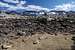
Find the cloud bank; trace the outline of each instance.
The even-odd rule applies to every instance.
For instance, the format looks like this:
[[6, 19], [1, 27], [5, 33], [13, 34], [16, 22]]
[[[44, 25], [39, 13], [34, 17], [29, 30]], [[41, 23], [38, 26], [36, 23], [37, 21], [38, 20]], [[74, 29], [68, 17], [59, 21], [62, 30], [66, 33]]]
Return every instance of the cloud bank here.
[[75, 11], [75, 3], [73, 1], [72, 3], [68, 3], [60, 5], [56, 5], [53, 9], [50, 10], [60, 10], [67, 11], [71, 11], [71, 10]]
[[[6, 2], [8, 2], [6, 3], [2, 2], [0, 2], [0, 7], [8, 7], [7, 11], [8, 10], [11, 10], [9, 11], [14, 10], [15, 10], [15, 11], [19, 9], [27, 10], [30, 11], [28, 10], [38, 11], [43, 10], [50, 11], [48, 10], [50, 9], [39, 6], [35, 5], [26, 5], [27, 1], [23, 1], [15, 0], [8, 0], [10, 1], [6, 0], [3, 0]], [[16, 6], [14, 5], [9, 5], [11, 4], [7, 4], [10, 3], [16, 4]], [[25, 5], [27, 6], [24, 6]]]
[[8, 3], [19, 3], [19, 0], [2, 0]]
[[[35, 11], [46, 10], [47, 11], [56, 10], [60, 11], [58, 10], [62, 11], [60, 10], [67, 11], [72, 11], [70, 10], [75, 11], [75, 2], [69, 3], [65, 3], [54, 6], [54, 8], [53, 9], [45, 8], [41, 6], [35, 5], [27, 5], [27, 1], [23, 0], [3, 0], [4, 2], [1, 2], [0, 0], [0, 7], [4, 8], [2, 7], [6, 8], [4, 7], [8, 8], [5, 10], [10, 10], [10, 11], [14, 10], [15, 11], [19, 9], [20, 10], [26, 10], [31, 11], [29, 10]], [[13, 5], [7, 4], [9, 3], [13, 3]], [[5, 1], [7, 3], [4, 3]], [[14, 5], [15, 4], [17, 5]]]

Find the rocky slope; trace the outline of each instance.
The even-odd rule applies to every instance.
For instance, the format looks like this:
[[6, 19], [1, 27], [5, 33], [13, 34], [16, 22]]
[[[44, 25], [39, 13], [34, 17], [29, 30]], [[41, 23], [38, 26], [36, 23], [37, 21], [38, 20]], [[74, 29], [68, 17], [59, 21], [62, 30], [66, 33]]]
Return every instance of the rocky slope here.
[[[75, 34], [75, 19], [73, 18], [37, 18], [23, 19], [15, 19], [9, 18], [11, 19], [0, 19], [0, 41], [1, 47], [2, 49], [6, 49], [10, 47], [11, 46], [4, 47], [3, 44], [6, 43], [10, 43], [8, 41], [10, 40], [17, 39], [21, 37], [34, 36], [32, 35], [40, 34], [44, 34], [55, 35], [56, 36], [60, 34], [65, 35], [70, 35]], [[42, 49], [37, 49], [40, 50]]]
[[34, 19], [0, 19], [0, 33], [5, 34], [3, 35], [7, 35], [13, 32], [17, 34], [15, 35], [33, 35], [35, 31], [36, 32], [45, 32], [49, 34], [54, 33], [61, 32], [61, 33], [65, 32], [73, 34], [75, 30], [75, 20], [74, 19], [70, 19], [62, 18], [55, 19], [51, 18], [54, 20], [50, 20], [50, 21], [45, 18], [38, 18]]

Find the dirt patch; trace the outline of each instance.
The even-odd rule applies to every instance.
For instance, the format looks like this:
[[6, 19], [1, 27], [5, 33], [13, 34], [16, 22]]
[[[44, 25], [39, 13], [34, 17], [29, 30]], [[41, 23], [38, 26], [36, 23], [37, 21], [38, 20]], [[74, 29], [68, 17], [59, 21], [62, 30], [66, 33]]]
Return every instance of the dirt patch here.
[[[45, 34], [35, 34], [35, 35], [27, 37], [21, 37], [17, 39], [10, 40], [9, 43], [10, 41], [10, 45], [13, 45], [6, 50], [71, 50], [71, 46], [73, 43], [73, 41], [71, 39], [72, 36], [70, 35], [66, 36], [62, 35], [61, 34], [57, 36], [53, 35]], [[66, 38], [66, 39], [65, 40], [65, 38]]]

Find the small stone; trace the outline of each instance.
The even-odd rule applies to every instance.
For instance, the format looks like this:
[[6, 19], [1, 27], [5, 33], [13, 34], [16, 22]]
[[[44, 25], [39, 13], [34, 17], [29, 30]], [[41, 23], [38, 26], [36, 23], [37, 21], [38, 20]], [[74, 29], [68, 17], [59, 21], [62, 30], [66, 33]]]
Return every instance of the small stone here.
[[48, 18], [47, 21], [51, 21], [55, 19], [52, 18]]
[[12, 47], [12, 45], [2, 45], [1, 48], [3, 49], [7, 49]]
[[65, 37], [65, 40], [68, 40], [70, 38]]
[[38, 40], [34, 41], [33, 40], [33, 44], [40, 44], [40, 41]]

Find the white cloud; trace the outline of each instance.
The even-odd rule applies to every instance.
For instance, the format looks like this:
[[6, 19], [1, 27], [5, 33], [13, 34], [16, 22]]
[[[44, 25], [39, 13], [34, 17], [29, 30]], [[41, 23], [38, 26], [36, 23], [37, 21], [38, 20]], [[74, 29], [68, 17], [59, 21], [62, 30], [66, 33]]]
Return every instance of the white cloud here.
[[5, 3], [0, 2], [0, 7], [9, 7], [9, 5]]
[[16, 5], [18, 6], [22, 6], [26, 4], [26, 1], [18, 1], [20, 2]]
[[2, 0], [9, 3], [19, 3], [19, 0]]
[[27, 3], [22, 1], [21, 3], [15, 6], [14, 5], [10, 5], [7, 3], [0, 2], [0, 8], [1, 6], [4, 7], [9, 7], [8, 10], [12, 10], [23, 9], [28, 10], [32, 10], [36, 11], [43, 10], [49, 11], [49, 9], [48, 8], [44, 8], [40, 6], [34, 5], [27, 5], [26, 7], [21, 4], [23, 4]]
[[62, 10], [66, 11], [75, 10], [75, 3], [73, 1], [72, 3], [68, 3], [60, 5], [54, 6], [56, 7], [50, 10]]
[[26, 1], [20, 1], [20, 4], [26, 4]]
[[32, 5], [28, 5], [28, 9], [29, 8], [36, 11], [37, 9], [37, 11], [42, 10], [50, 11], [49, 10], [48, 8], [44, 8], [40, 6]]
[[20, 9], [24, 9], [24, 7], [20, 6], [8, 5], [10, 4], [6, 3], [0, 2], [0, 7], [8, 7], [8, 10], [13, 10]]

